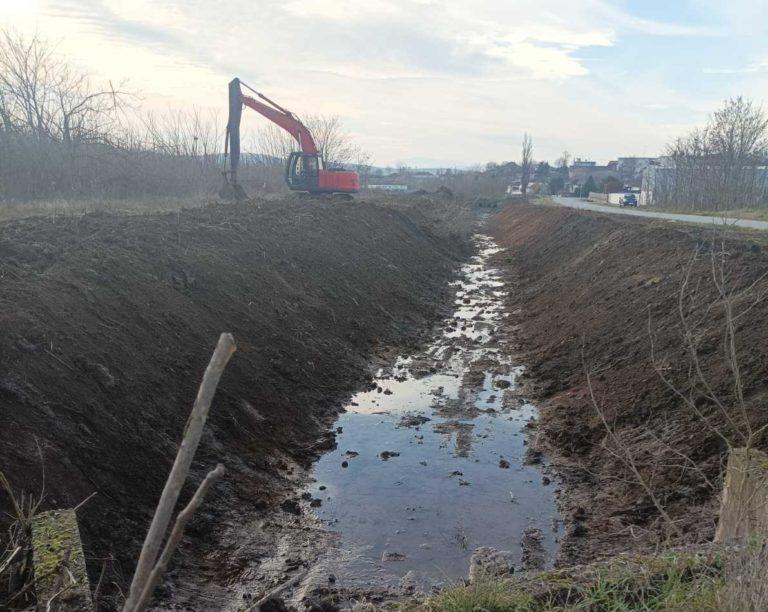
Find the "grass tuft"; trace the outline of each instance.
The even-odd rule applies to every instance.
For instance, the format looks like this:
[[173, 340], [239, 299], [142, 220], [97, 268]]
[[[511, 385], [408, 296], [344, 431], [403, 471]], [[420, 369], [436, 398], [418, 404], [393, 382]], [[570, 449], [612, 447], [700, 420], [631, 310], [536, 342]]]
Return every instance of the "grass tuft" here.
[[500, 579], [486, 579], [468, 584], [463, 582], [457, 583], [445, 588], [428, 602], [428, 609], [444, 612], [526, 612], [534, 610], [532, 597], [514, 588], [510, 582]]

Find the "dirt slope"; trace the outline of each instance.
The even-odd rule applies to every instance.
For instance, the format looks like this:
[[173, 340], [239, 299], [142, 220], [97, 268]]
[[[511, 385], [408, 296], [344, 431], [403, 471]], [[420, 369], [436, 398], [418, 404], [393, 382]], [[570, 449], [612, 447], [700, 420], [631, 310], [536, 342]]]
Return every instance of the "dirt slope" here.
[[[651, 549], [669, 534], [673, 543], [705, 540], [713, 536], [725, 443], [661, 380], [652, 363], [649, 325], [656, 338], [656, 353], [665, 373], [713, 424], [735, 440], [734, 430], [699, 385], [692, 385], [677, 306], [683, 272], [697, 247], [703, 251], [691, 269], [691, 287], [696, 288], [695, 296], [686, 302], [685, 311], [696, 324], [696, 337], [702, 368], [710, 385], [738, 423], [732, 376], [721, 352], [725, 317], [710, 273], [712, 229], [652, 224], [557, 208], [510, 206], [492, 219], [492, 231], [499, 243], [510, 250], [499, 259], [518, 289], [510, 298], [510, 335], [522, 351], [542, 407], [538, 441], [550, 454], [565, 482], [562, 501], [568, 526], [560, 560], [568, 564], [631, 549]], [[763, 407], [768, 389], [765, 370], [768, 363], [768, 302], [763, 300], [738, 320], [736, 335], [747, 410], [755, 428], [768, 421]], [[768, 272], [768, 258], [761, 237], [725, 236], [730, 287], [740, 291]], [[678, 536], [663, 527], [657, 509], [629, 471], [624, 448], [629, 450], [641, 473], [681, 531]], [[582, 357], [592, 375], [594, 389], [607, 420], [622, 444], [612, 443], [589, 397]], [[739, 312], [751, 305], [754, 292], [735, 301]], [[757, 445], [766, 448], [765, 436], [760, 437]]]
[[370, 358], [393, 346], [416, 343], [446, 300], [446, 281], [468, 249], [466, 241], [439, 228], [415, 208], [397, 210], [363, 203], [281, 202], [213, 206], [167, 214], [126, 216], [97, 214], [61, 219], [29, 219], [0, 225], [1, 296], [0, 327], [0, 465], [15, 488], [36, 492], [43, 486], [37, 444], [44, 454], [46, 499], [43, 508], [73, 506], [95, 491], [99, 493], [79, 512], [92, 575], [99, 572], [102, 559], [111, 558], [109, 579], [124, 585], [173, 457], [201, 375], [220, 332], [232, 331], [239, 347], [219, 387], [206, 434], [196, 459], [196, 482], [203, 471], [221, 460], [230, 472], [191, 532], [199, 543], [216, 538], [207, 526], [226, 516], [226, 509], [239, 505], [252, 510], [274, 508], [299, 469], [334, 441], [324, 433], [342, 397], [368, 380]]

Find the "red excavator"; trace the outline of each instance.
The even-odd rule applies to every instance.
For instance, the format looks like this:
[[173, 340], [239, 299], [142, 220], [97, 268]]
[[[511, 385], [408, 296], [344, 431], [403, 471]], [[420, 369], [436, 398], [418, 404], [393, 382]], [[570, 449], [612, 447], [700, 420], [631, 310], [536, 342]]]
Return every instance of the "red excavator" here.
[[[305, 192], [312, 194], [350, 194], [359, 192], [359, 176], [357, 172], [338, 169], [326, 169], [324, 161], [310, 132], [297, 117], [268, 98], [235, 78], [229, 84], [229, 116], [227, 126], [225, 144], [225, 160], [229, 155], [229, 169], [224, 171], [225, 189], [221, 193], [240, 199], [245, 197], [244, 190], [238, 182], [237, 174], [240, 158], [240, 123], [243, 105], [258, 112], [288, 132], [298, 143], [300, 150], [290, 153], [285, 172], [285, 180], [291, 190]], [[241, 85], [251, 91], [264, 103], [242, 93]]]

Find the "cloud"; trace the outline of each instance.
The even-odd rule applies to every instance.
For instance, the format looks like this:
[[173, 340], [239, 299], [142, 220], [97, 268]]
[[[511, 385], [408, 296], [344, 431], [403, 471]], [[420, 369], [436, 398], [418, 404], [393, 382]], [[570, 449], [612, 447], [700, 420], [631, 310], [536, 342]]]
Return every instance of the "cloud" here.
[[[714, 66], [735, 56], [717, 52], [723, 33], [711, 13], [692, 9], [678, 22], [669, 22], [645, 7], [642, 16], [634, 15], [624, 0], [288, 0], [229, 0], [225, 3], [196, 0], [37, 0], [36, 19], [25, 19], [25, 28], [62, 42], [60, 48], [97, 75], [118, 81], [127, 76], [142, 90], [147, 106], [208, 106], [224, 114], [226, 82], [236, 75], [294, 111], [337, 114], [381, 163], [427, 156], [469, 162], [516, 158], [522, 131], [533, 132], [539, 158], [555, 157], [564, 148], [608, 159], [627, 147], [653, 151], [669, 137], [669, 126], [695, 120], [690, 109], [709, 104], [710, 91], [700, 87], [694, 72], [673, 79], [657, 67], [675, 62], [669, 52], [693, 43], [713, 52], [700, 63]], [[617, 79], [624, 79], [643, 96], [616, 96]], [[253, 116], [246, 123], [257, 127], [263, 119]], [[752, 57], [764, 57], [765, 48], [749, 52]]]
[[364, 20], [373, 19], [401, 14], [401, 8], [394, 3], [386, 0], [366, 0], [357, 2], [345, 0], [293, 0], [282, 5], [283, 10], [295, 17], [315, 21], [333, 21], [348, 24]]
[[711, 68], [703, 68], [702, 72], [706, 74], [750, 74], [768, 71], [768, 59], [761, 60], [755, 61], [741, 67]]

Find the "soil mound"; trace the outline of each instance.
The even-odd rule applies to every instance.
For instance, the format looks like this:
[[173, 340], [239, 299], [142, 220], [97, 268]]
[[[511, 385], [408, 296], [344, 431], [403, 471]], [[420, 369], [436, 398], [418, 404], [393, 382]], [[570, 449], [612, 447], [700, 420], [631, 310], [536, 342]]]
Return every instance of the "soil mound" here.
[[[190, 527], [191, 538], [203, 544], [216, 538], [209, 526], [226, 516], [227, 509], [239, 505], [255, 511], [276, 506], [297, 470], [333, 443], [333, 434], [323, 434], [345, 396], [368, 380], [370, 358], [390, 347], [416, 344], [447, 300], [447, 280], [470, 247], [458, 234], [438, 233], [418, 210], [357, 203], [265, 201], [211, 206], [166, 214], [118, 215], [99, 213], [64, 219], [33, 218], [0, 225], [2, 303], [0, 334], [0, 462], [13, 487], [35, 493], [43, 487], [37, 444], [44, 455], [46, 501], [41, 509], [74, 506], [96, 490], [98, 494], [78, 512], [88, 559], [116, 559], [110, 579], [125, 584], [175, 452], [201, 376], [220, 332], [232, 331], [239, 347], [222, 379], [196, 462], [196, 486], [202, 472], [221, 460], [229, 476]], [[231, 553], [210, 561], [224, 572]], [[98, 578], [100, 560], [89, 569]]]
[[[518, 289], [510, 294], [509, 338], [524, 352], [531, 379], [537, 382], [542, 413], [539, 428], [539, 444], [549, 450], [566, 483], [562, 501], [567, 525], [562, 551], [564, 562], [582, 561], [631, 549], [650, 550], [668, 535], [651, 498], [646, 494], [621, 457], [628, 451], [681, 532], [670, 540], [676, 544], [705, 541], [714, 534], [722, 463], [726, 449], [723, 440], [661, 379], [651, 358], [651, 332], [655, 337], [656, 365], [715, 427], [737, 440], [727, 420], [699, 384], [693, 384], [678, 308], [681, 281], [689, 268], [691, 296], [685, 303], [685, 311], [695, 329], [701, 368], [714, 394], [730, 409], [735, 409], [733, 375], [722, 353], [725, 316], [712, 276], [712, 240], [724, 251], [729, 287], [736, 293], [736, 312], [746, 311], [735, 326], [744, 396], [755, 430], [768, 422], [768, 414], [761, 407], [768, 391], [764, 365], [768, 362], [768, 301], [744, 291], [768, 270], [765, 235], [715, 234], [712, 229], [665, 225], [550, 207], [519, 205], [506, 208], [493, 219], [492, 231], [500, 245], [509, 249], [497, 257]], [[622, 447], [616, 449], [589, 397], [583, 361], [590, 372], [595, 394]], [[768, 442], [763, 432], [756, 444], [764, 449]]]

